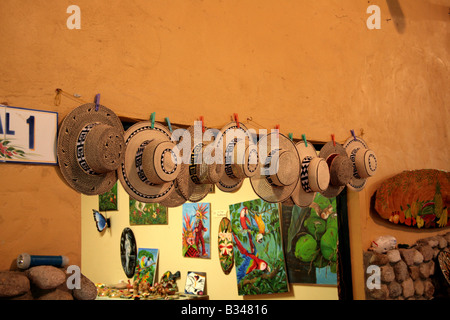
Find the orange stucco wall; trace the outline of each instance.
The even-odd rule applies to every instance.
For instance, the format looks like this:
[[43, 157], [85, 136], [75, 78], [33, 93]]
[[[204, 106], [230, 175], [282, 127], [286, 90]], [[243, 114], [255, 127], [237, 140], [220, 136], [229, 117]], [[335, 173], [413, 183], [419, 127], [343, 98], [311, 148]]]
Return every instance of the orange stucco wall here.
[[[184, 1], [104, 0], [45, 1], [1, 0], [0, 5], [0, 101], [13, 106], [58, 111], [60, 120], [80, 103], [63, 96], [59, 105], [54, 104], [55, 88], [81, 95], [83, 100], [92, 102], [96, 93], [101, 93], [101, 102], [121, 116], [145, 119], [154, 111], [159, 122], [168, 116], [173, 123], [190, 124], [202, 114], [208, 127], [219, 127], [229, 122], [233, 113], [238, 113], [241, 121], [251, 118], [250, 127], [271, 129], [278, 123], [283, 134], [292, 132], [297, 139], [304, 133], [311, 140], [328, 141], [332, 133], [340, 143], [350, 136], [350, 128], [361, 134], [379, 157], [379, 171], [362, 194], [352, 196], [350, 224], [355, 254], [366, 248], [375, 236], [395, 232], [401, 242], [412, 241], [419, 233], [395, 229], [375, 222], [369, 212], [370, 197], [383, 180], [403, 170], [430, 168], [449, 170], [449, 31], [449, 0], [299, 1], [215, 1], [188, 0]], [[80, 264], [81, 253], [80, 195], [65, 185], [55, 166], [0, 164], [0, 269], [8, 268], [19, 253], [25, 251], [50, 254], [67, 254], [74, 264]], [[372, 4], [378, 5], [381, 11], [381, 30], [368, 30], [366, 8]], [[77, 4], [81, 10], [81, 29], [69, 30], [66, 25], [68, 5]]]

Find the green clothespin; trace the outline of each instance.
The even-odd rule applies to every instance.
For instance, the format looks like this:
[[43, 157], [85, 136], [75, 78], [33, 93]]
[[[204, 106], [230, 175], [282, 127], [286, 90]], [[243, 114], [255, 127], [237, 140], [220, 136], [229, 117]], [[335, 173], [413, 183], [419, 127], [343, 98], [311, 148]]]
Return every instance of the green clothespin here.
[[290, 140], [293, 141], [293, 133], [289, 133], [288, 135]]
[[304, 141], [306, 147], [308, 147], [308, 146], [305, 134], [302, 134], [302, 138]]
[[153, 112], [150, 117], [151, 124], [151, 128], [154, 129], [155, 119], [155, 112]]
[[168, 117], [165, 118], [165, 119], [168, 126], [170, 132], [173, 132], [170, 121]]

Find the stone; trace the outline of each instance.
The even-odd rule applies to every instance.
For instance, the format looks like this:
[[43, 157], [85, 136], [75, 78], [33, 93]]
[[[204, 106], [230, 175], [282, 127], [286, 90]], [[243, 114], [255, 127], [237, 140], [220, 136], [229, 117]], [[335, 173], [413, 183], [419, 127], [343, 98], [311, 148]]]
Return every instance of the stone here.
[[32, 284], [36, 285], [39, 289], [53, 289], [57, 287], [66, 281], [66, 274], [60, 269], [53, 266], [43, 265], [39, 266], [33, 267], [27, 270], [26, 273]]
[[371, 257], [369, 261], [369, 265], [376, 265], [380, 266], [389, 263], [389, 260], [386, 254], [384, 254], [373, 252], [373, 254]]
[[428, 279], [424, 281], [424, 297], [428, 299], [432, 299], [434, 294], [435, 289], [433, 284], [431, 280], [429, 279]]
[[396, 263], [401, 260], [401, 258], [399, 250], [395, 249], [387, 252], [387, 254], [386, 254], [388, 258], [390, 263]]
[[72, 295], [69, 291], [56, 288], [56, 289], [47, 290], [47, 292], [38, 297], [37, 300], [74, 300], [73, 296]]
[[402, 258], [407, 265], [413, 265], [414, 263], [414, 257], [416, 249], [412, 248], [408, 248], [410, 249], [401, 249], [399, 250]]
[[413, 279], [409, 278], [408, 278], [401, 283], [403, 295], [404, 298], [407, 298], [413, 296], [415, 292]]
[[449, 232], [445, 234], [444, 233], [443, 237], [449, 244], [450, 242], [450, 232]]
[[30, 282], [27, 276], [23, 272], [13, 271], [2, 271], [0, 274], [0, 297], [12, 297], [22, 295], [26, 293], [30, 290]]
[[80, 285], [80, 289], [73, 289], [73, 295], [75, 299], [80, 300], [95, 300], [97, 296], [97, 288], [94, 283], [81, 273]]
[[430, 277], [431, 272], [430, 268], [430, 264], [426, 263], [421, 263], [423, 264], [419, 265], [419, 273], [420, 277], [426, 279]]
[[421, 264], [423, 262], [424, 258], [423, 256], [419, 251], [415, 250], [413, 258], [414, 264]]
[[413, 280], [416, 280], [420, 278], [419, 267], [420, 266], [412, 265], [414, 266], [409, 266], [409, 270], [410, 276]]
[[434, 251], [432, 247], [428, 245], [420, 245], [422, 246], [418, 246], [417, 249], [423, 256], [423, 260], [426, 261], [428, 261], [432, 259], [434, 255]]
[[372, 299], [379, 300], [383, 300], [387, 299], [388, 295], [389, 295], [389, 291], [387, 287], [387, 285], [383, 284], [380, 287], [380, 289], [373, 289], [367, 290], [368, 294], [368, 296]]
[[394, 269], [389, 265], [385, 265], [380, 268], [381, 272], [381, 277], [380, 277], [382, 282], [390, 282], [394, 280], [395, 280], [395, 276]]
[[397, 281], [401, 282], [408, 278], [409, 276], [408, 268], [407, 264], [403, 261], [400, 261], [394, 265], [394, 267], [395, 277]]
[[414, 281], [414, 286], [415, 294], [421, 296], [424, 294], [424, 282], [422, 280], [418, 279]]
[[402, 293], [402, 287], [398, 282], [394, 281], [388, 284], [389, 294], [390, 297], [393, 298], [399, 297]]
[[437, 236], [439, 243], [438, 245], [439, 249], [443, 249], [443, 248], [447, 247], [448, 243], [448, 242], [443, 236], [439, 235], [440, 236]]

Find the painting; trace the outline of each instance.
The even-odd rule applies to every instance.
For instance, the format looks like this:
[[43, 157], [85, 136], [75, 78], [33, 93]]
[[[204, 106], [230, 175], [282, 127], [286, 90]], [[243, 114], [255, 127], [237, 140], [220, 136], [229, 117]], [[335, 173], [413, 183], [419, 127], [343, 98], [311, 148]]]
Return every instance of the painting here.
[[182, 241], [182, 253], [184, 257], [205, 258], [210, 258], [210, 204], [208, 203], [185, 203], [182, 207], [183, 218]]
[[336, 198], [327, 198], [318, 193], [309, 207], [301, 208], [297, 206], [290, 206], [282, 205], [283, 233], [283, 242], [285, 247], [286, 261], [289, 282], [307, 284], [337, 285], [337, 275], [336, 271], [337, 265], [337, 256], [338, 226], [336, 207]]
[[168, 208], [158, 203], [144, 203], [130, 197], [129, 206], [129, 213], [130, 225], [163, 225], [168, 224]]
[[445, 228], [450, 226], [450, 216], [448, 212], [450, 205], [450, 172], [434, 169], [422, 169], [418, 170], [404, 171], [383, 181], [381, 185], [376, 191], [374, 208], [380, 217], [396, 225], [408, 227], [414, 229], [422, 229]]
[[99, 195], [99, 211], [111, 211], [118, 210], [117, 194], [118, 194], [117, 188], [118, 188], [117, 182], [116, 182], [110, 191], [104, 193]]
[[218, 239], [219, 259], [222, 270], [225, 274], [229, 274], [232, 269], [234, 264], [233, 243], [233, 238], [231, 228], [231, 223], [228, 218], [224, 217], [219, 224]]
[[278, 204], [265, 202], [261, 199], [258, 199], [229, 205], [234, 245], [234, 252], [238, 291], [238, 295], [251, 295], [281, 293], [289, 291], [288, 281], [283, 250], [280, 222], [279, 208]]
[[137, 253], [136, 270], [134, 276], [134, 282], [136, 282], [138, 286], [142, 284], [146, 284], [153, 285], [155, 280], [155, 276], [157, 267], [159, 249], [143, 248], [139, 248]]
[[207, 273], [202, 272], [198, 272], [188, 271], [186, 279], [185, 289], [185, 293], [188, 294], [203, 295], [205, 294], [206, 274]]

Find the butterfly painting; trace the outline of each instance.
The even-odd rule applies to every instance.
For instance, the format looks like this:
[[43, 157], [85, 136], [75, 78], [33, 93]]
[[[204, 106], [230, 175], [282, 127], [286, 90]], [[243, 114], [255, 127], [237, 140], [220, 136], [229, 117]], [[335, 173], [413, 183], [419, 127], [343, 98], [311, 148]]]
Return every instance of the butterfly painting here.
[[97, 210], [93, 209], [93, 215], [96, 225], [98, 231], [101, 232], [105, 230], [106, 228], [110, 227], [110, 219], [105, 218], [105, 216], [99, 212]]

